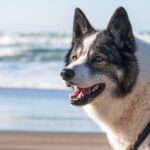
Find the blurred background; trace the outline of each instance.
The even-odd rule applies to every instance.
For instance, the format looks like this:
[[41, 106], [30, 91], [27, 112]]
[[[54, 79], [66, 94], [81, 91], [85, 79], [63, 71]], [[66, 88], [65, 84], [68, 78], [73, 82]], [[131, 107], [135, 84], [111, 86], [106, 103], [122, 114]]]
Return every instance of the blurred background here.
[[86, 115], [80, 108], [76, 108], [70, 107], [68, 96], [69, 91], [62, 83], [59, 73], [64, 65], [64, 56], [71, 45], [72, 30], [74, 10], [76, 7], [80, 7], [84, 12], [94, 27], [101, 30], [105, 29], [108, 23], [110, 18], [117, 7], [124, 6], [129, 14], [135, 36], [147, 43], [150, 43], [150, 0], [144, 0], [140, 1], [134, 0], [121, 0], [123, 1], [113, 0], [106, 1], [100, 0], [98, 1], [94, 0], [90, 1], [72, 0], [21, 0], [0, 0], [0, 130], [17, 131], [21, 131], [70, 132], [102, 132]]

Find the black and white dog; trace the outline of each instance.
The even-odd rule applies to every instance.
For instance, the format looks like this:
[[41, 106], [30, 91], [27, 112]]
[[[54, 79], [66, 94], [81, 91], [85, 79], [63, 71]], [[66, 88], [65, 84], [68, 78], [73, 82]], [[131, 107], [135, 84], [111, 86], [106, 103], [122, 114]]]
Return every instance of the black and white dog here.
[[73, 87], [74, 90], [70, 97], [71, 104], [75, 106], [81, 106], [91, 118], [99, 124], [104, 130], [107, 133], [110, 143], [115, 150], [136, 150], [137, 148], [140, 150], [150, 150], [150, 122], [150, 63], [149, 59], [150, 55], [150, 49], [141, 49], [139, 43], [140, 41], [135, 39], [133, 34], [131, 25], [127, 13], [124, 8], [120, 7], [115, 12], [111, 18], [106, 30], [102, 31], [98, 31], [93, 28], [82, 11], [78, 7], [75, 11], [73, 30], [72, 46], [66, 57], [66, 67], [62, 70], [61, 75], [63, 79], [69, 87]]

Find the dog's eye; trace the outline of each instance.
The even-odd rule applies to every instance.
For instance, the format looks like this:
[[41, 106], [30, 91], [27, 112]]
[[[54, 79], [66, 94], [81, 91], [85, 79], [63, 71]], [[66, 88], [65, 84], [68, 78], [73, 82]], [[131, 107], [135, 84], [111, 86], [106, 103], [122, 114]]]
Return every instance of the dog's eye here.
[[73, 56], [72, 57], [72, 61], [73, 61], [77, 60], [77, 56], [75, 55]]
[[102, 62], [104, 60], [101, 56], [97, 56], [93, 58], [93, 61], [96, 62]]

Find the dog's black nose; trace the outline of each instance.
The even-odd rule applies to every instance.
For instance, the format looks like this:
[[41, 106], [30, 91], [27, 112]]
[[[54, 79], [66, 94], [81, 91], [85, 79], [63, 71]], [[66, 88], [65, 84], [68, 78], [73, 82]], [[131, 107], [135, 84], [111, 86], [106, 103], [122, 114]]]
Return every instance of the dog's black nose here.
[[73, 70], [69, 69], [63, 69], [60, 74], [64, 80], [68, 80], [74, 77], [74, 73], [75, 74]]

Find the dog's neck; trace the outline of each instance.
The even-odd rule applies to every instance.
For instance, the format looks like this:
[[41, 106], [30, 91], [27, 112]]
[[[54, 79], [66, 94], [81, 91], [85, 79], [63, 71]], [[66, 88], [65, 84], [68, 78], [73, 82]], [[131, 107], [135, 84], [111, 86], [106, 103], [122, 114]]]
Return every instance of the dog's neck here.
[[[149, 109], [150, 107], [150, 103], [148, 99], [148, 96], [150, 96], [150, 93], [146, 93], [147, 89], [149, 87], [148, 83], [143, 85], [145, 86], [137, 87], [133, 90], [132, 94], [130, 94], [124, 98], [121, 99], [113, 98], [106, 92], [100, 97], [99, 97], [92, 103], [84, 107], [84, 109], [90, 117], [100, 125], [104, 130], [106, 132], [111, 144], [115, 149], [119, 149], [123, 147], [127, 148], [130, 144], [133, 144], [136, 139], [138, 135], [143, 129], [147, 122], [146, 122], [150, 115]], [[141, 119], [146, 119], [142, 121], [141, 120]], [[144, 111], [142, 110], [145, 109]]]

